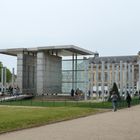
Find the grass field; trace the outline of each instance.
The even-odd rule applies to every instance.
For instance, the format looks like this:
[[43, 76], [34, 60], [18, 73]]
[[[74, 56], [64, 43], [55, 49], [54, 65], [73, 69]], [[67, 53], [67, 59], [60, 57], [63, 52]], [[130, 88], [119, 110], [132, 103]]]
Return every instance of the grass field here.
[[[101, 109], [111, 109], [112, 107], [112, 103], [110, 102], [97, 102], [87, 101], [89, 102], [81, 101], [73, 101], [75, 102], [69, 101], [45, 101], [27, 100], [21, 100], [21, 101], [1, 102], [0, 103], [0, 133], [16, 130], [32, 127], [37, 126], [48, 124], [65, 120], [67, 120], [89, 115], [94, 114], [101, 112], [102, 112], [106, 111]], [[122, 101], [118, 103], [118, 108], [123, 108], [127, 107], [126, 101]], [[132, 100], [132, 105], [135, 105], [140, 103], [140, 101], [136, 98]]]
[[102, 112], [100, 109], [100, 111], [96, 109], [88, 108], [70, 107], [50, 107], [36, 107], [38, 108], [30, 107], [14, 107], [0, 106], [0, 133], [26, 128], [43, 125], [47, 124], [61, 121], [66, 120], [72, 119], [93, 114], [100, 112]]

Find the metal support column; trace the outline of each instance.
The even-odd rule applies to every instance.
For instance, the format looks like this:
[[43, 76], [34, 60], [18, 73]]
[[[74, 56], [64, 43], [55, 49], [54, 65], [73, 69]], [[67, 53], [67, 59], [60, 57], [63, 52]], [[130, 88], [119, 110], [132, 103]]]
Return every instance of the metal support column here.
[[88, 60], [84, 60], [85, 70], [85, 90], [84, 99], [87, 100], [88, 86]]
[[75, 80], [75, 86], [74, 86], [76, 91], [77, 87], [77, 54], [75, 54], [75, 68], [74, 73], [75, 71], [75, 75], [74, 80], [75, 78], [74, 82]]
[[72, 56], [72, 89], [76, 90], [74, 87], [74, 53]]

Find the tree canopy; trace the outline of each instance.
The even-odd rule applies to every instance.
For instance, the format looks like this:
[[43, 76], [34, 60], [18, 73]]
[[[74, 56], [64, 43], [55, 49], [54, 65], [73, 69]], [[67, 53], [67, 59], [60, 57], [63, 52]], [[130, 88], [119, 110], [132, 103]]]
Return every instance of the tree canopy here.
[[[7, 78], [6, 82], [10, 82], [12, 77], [12, 75], [9, 69], [7, 67], [6, 70], [6, 80]], [[0, 62], [0, 82], [1, 80], [1, 76], [3, 64]]]

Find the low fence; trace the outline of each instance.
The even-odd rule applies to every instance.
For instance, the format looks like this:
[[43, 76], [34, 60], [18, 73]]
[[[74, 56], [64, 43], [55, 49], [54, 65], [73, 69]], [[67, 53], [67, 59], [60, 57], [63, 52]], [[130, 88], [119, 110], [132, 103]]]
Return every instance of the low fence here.
[[[91, 100], [87, 101], [83, 101], [79, 100], [72, 98], [74, 99], [69, 100], [68, 97], [63, 98], [63, 100], [54, 99], [48, 100], [48, 98], [46, 97], [40, 98], [42, 97], [39, 97], [30, 99], [27, 98], [23, 100], [23, 99], [16, 98], [12, 100], [0, 100], [0, 105], [8, 105], [25, 106], [31, 106], [48, 107], [83, 107], [98, 108], [111, 109], [112, 107], [112, 103], [110, 102], [102, 102]], [[128, 107], [127, 106], [127, 102], [124, 100], [122, 100], [118, 102], [118, 107], [119, 109], [124, 108]], [[136, 97], [132, 99], [131, 106], [137, 105], [140, 104], [140, 101], [138, 97]]]

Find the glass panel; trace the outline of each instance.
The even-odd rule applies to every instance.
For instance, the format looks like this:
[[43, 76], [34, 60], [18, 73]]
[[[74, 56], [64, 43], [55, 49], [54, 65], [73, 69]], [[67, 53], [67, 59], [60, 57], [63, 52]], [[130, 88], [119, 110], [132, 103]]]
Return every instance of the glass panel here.
[[[63, 71], [62, 72], [62, 81], [65, 82], [72, 82], [72, 71], [68, 70], [70, 71], [65, 71], [67, 70]], [[73, 72], [77, 72], [77, 81], [75, 78], [74, 82], [83, 82], [85, 79], [85, 72], [83, 71], [75, 71]]]
[[[63, 60], [62, 63], [62, 70], [72, 70], [72, 60]], [[77, 70], [84, 70], [84, 62], [85, 64], [84, 60], [80, 60], [82, 59], [78, 60], [77, 61]], [[75, 68], [75, 60], [74, 62], [74, 70]]]
[[65, 82], [72, 82], [72, 71], [62, 71], [62, 81]]
[[72, 70], [72, 60], [63, 60], [62, 63], [62, 70]]
[[72, 88], [72, 83], [62, 83], [62, 92], [65, 93], [70, 93]]

